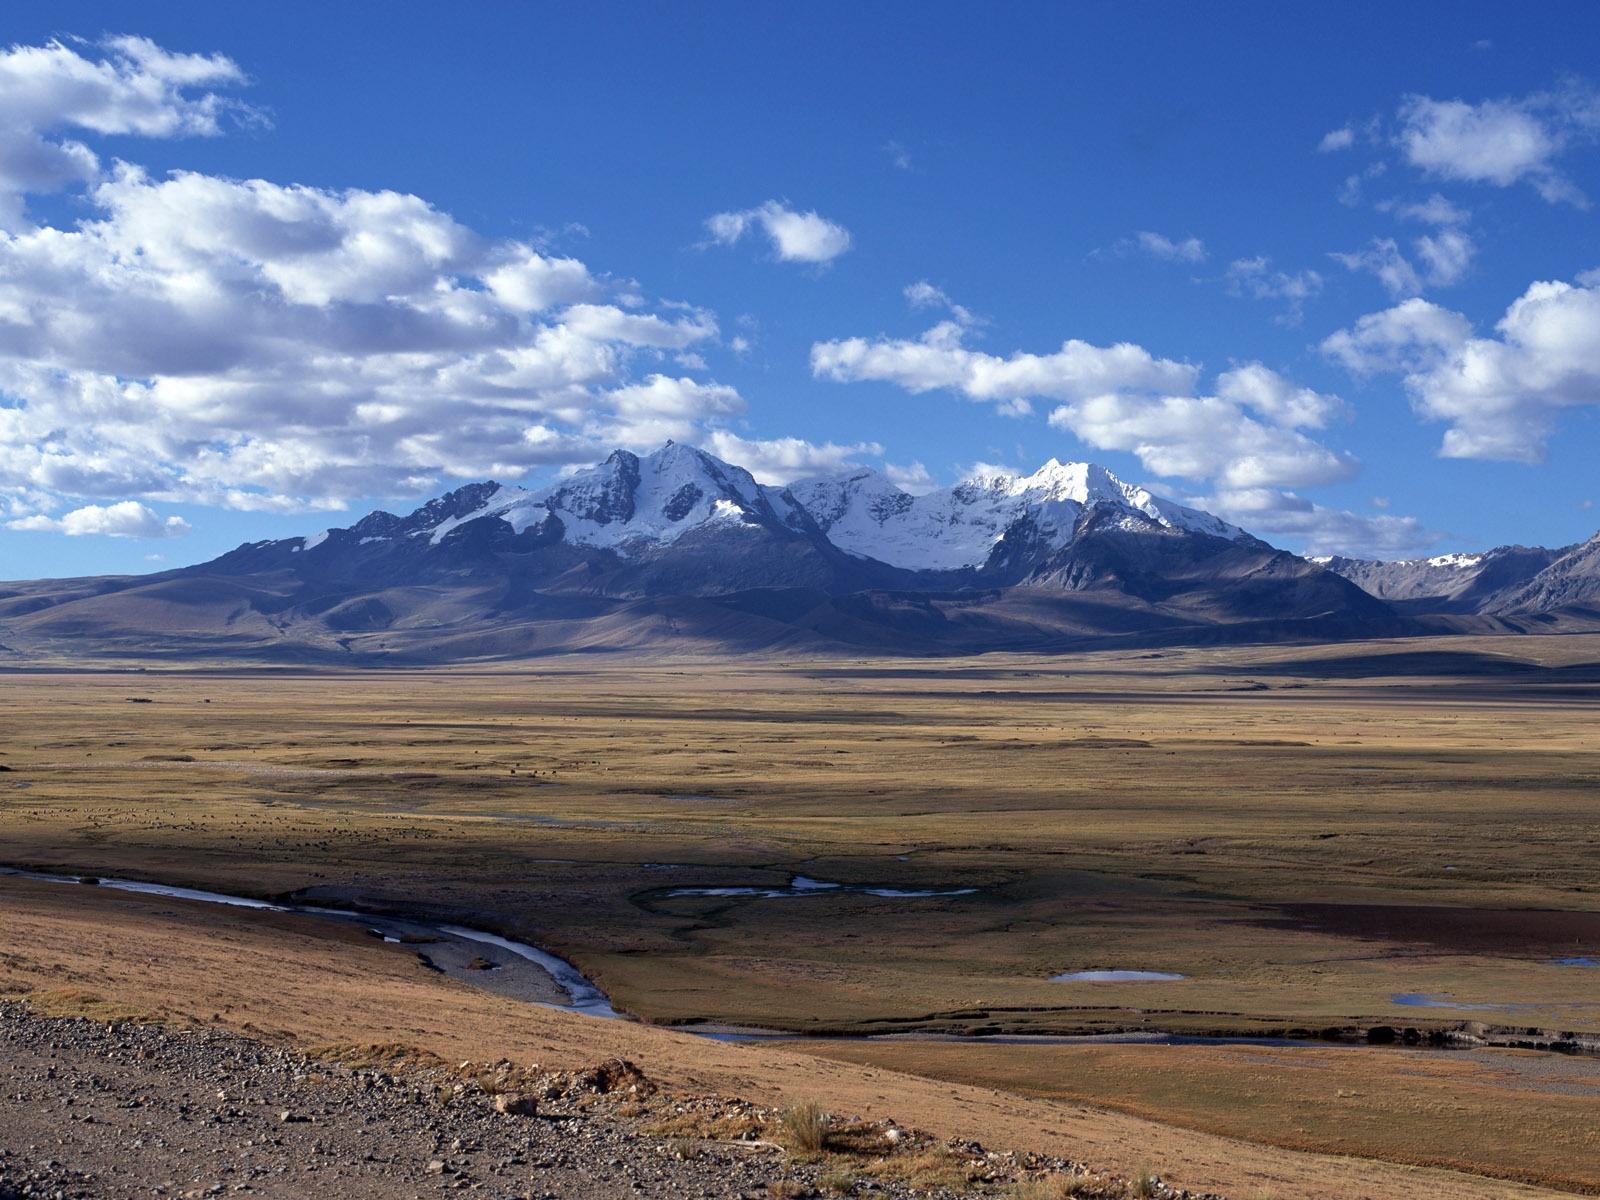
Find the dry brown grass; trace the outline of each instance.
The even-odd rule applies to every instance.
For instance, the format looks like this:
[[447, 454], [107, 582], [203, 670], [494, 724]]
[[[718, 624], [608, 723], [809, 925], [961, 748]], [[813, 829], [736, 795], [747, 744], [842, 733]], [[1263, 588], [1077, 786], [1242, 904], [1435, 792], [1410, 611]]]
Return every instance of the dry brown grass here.
[[1288, 1148], [1460, 1169], [1570, 1190], [1600, 1193], [1600, 1142], [1592, 1118], [1600, 1095], [1600, 1063], [1587, 1059], [1512, 1050], [1465, 1052], [1358, 1047], [1316, 1049], [1243, 1046], [1090, 1045], [1013, 1047], [962, 1045], [819, 1042], [803, 1046], [818, 1055], [1049, 1098], [1101, 1105], [1175, 1125]]
[[[264, 895], [309, 888], [377, 904], [422, 904], [563, 950], [633, 1011], [657, 1020], [717, 1017], [804, 1029], [891, 1028], [908, 1019], [946, 1030], [1136, 1027], [1241, 1031], [1481, 1017], [1483, 1010], [1396, 1009], [1394, 992], [1452, 992], [1466, 1002], [1533, 1001], [1516, 1022], [1600, 1030], [1585, 971], [1555, 966], [1543, 941], [1445, 945], [1417, 905], [1594, 912], [1592, 815], [1600, 752], [1593, 739], [1594, 671], [1564, 669], [1594, 656], [1590, 638], [1531, 638], [1362, 647], [1201, 650], [936, 663], [735, 665], [551, 663], [509, 672], [3, 676], [0, 696], [0, 861], [95, 875], [132, 875]], [[230, 973], [240, 957], [271, 959], [303, 925], [285, 917], [198, 917], [86, 889], [40, 905], [136, 921], [168, 920], [230, 930], [209, 970], [174, 977], [159, 946], [107, 941], [97, 962], [48, 922], [0, 949], [0, 986], [83, 990], [183, 1021], [250, 1024], [259, 1030], [434, 1047], [463, 1040], [442, 1017], [371, 1006], [417, 984], [416, 960], [350, 930], [313, 934], [329, 963], [326, 994], [294, 975], [285, 995], [250, 995]], [[902, 888], [977, 886], [976, 896], [902, 899], [843, 893], [765, 902], [665, 895], [672, 886], [782, 883], [792, 874]], [[1403, 921], [1386, 932], [1279, 919], [1296, 902], [1387, 904]], [[1454, 677], [1407, 674], [1416, 653], [1475, 653], [1527, 669]], [[1048, 976], [1089, 966], [1166, 970], [1190, 976], [1179, 984], [1062, 984]], [[1142, 1082], [1123, 1097], [1097, 1085], [1093, 1095], [1170, 1116], [1182, 1107]], [[1512, 1129], [1537, 1125], [1559, 1098], [1522, 1095]], [[1390, 674], [1353, 675], [1333, 660], [1367, 653], [1394, 664]], [[1563, 955], [1600, 954], [1581, 921]], [[1466, 1118], [1437, 1111], [1444, 1138]], [[1249, 1073], [1234, 1064], [1218, 1094]]]
[[[273, 894], [304, 888], [346, 888], [377, 903], [427, 902], [481, 915], [573, 955], [633, 1011], [664, 1022], [710, 1016], [800, 1028], [871, 1028], [911, 1016], [943, 1028], [1085, 1028], [1138, 1024], [1140, 1009], [1168, 1028], [1253, 1030], [1470, 1014], [1395, 1012], [1391, 993], [1444, 991], [1491, 1003], [1514, 990], [1546, 1004], [1527, 1023], [1597, 1028], [1581, 973], [1545, 966], [1551, 956], [1471, 954], [1426, 942], [1424, 920], [1378, 944], [1288, 924], [1261, 925], [1279, 903], [1308, 901], [1594, 910], [1589, 819], [1600, 769], [1588, 694], [1550, 677], [1313, 679], [1288, 651], [1191, 651], [1067, 660], [720, 669], [539, 669], [522, 673], [6, 677], [0, 692], [0, 860]], [[977, 896], [904, 900], [849, 894], [758, 902], [664, 895], [672, 885], [780, 883], [793, 873], [900, 888], [978, 886]], [[1180, 987], [1050, 984], [1052, 973], [1096, 965], [1165, 970], [1190, 976]], [[1523, 639], [1478, 647], [1502, 655], [1548, 653], [1583, 639]]]

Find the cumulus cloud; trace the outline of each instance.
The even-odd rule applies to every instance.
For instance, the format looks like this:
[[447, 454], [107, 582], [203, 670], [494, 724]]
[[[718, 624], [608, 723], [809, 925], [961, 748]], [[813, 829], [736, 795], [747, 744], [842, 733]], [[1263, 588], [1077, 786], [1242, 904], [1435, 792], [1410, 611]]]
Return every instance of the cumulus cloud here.
[[1273, 489], [1227, 489], [1195, 500], [1198, 505], [1271, 540], [1281, 539], [1299, 544], [1307, 556], [1338, 555], [1348, 557], [1392, 560], [1418, 556], [1439, 540], [1439, 534], [1424, 527], [1416, 518], [1360, 514], [1319, 505], [1294, 493]]
[[713, 430], [701, 443], [703, 448], [717, 457], [744, 467], [762, 484], [781, 486], [798, 479], [836, 474], [859, 465], [853, 460], [860, 455], [881, 456], [884, 447], [871, 441], [842, 446], [831, 442], [819, 444], [792, 437], [764, 440], [749, 440], [724, 430]]
[[191, 526], [182, 518], [174, 516], [163, 519], [153, 510], [141, 503], [129, 500], [105, 506], [88, 505], [69, 512], [59, 518], [38, 515], [7, 521], [7, 527], [16, 530], [54, 532], [74, 536], [97, 535], [124, 538], [162, 538], [183, 536], [190, 532]]
[[1600, 403], [1600, 288], [1551, 281], [1533, 283], [1497, 323], [1494, 337], [1475, 337], [1465, 317], [1418, 300], [1361, 319], [1353, 329], [1338, 332], [1323, 343], [1323, 350], [1357, 371], [1401, 371], [1414, 408], [1424, 418], [1448, 423], [1439, 451], [1443, 456], [1538, 463], [1543, 460], [1563, 409]]
[[1341, 400], [1297, 387], [1261, 364], [1248, 364], [1221, 374], [1211, 395], [1199, 393], [1200, 369], [1190, 364], [1157, 358], [1141, 347], [1125, 343], [1106, 348], [1071, 339], [1052, 355], [1017, 352], [1003, 359], [962, 345], [963, 328], [955, 322], [940, 322], [917, 340], [856, 338], [814, 344], [811, 359], [815, 376], [838, 382], [885, 381], [917, 394], [941, 388], [973, 400], [996, 404], [1004, 414], [1026, 414], [1031, 399], [1058, 401], [1048, 418], [1051, 426], [1070, 431], [1093, 448], [1131, 452], [1155, 475], [1213, 481], [1230, 488], [1306, 486], [1350, 478], [1359, 468], [1354, 457], [1326, 448], [1299, 430], [1319, 427], [1345, 412]]
[[1420, 95], [1407, 96], [1397, 112], [1400, 125], [1396, 140], [1407, 162], [1438, 178], [1506, 186], [1526, 180], [1548, 201], [1588, 206], [1584, 195], [1555, 167], [1555, 161], [1576, 137], [1590, 137], [1600, 124], [1600, 104], [1587, 92], [1571, 89], [1519, 99], [1494, 99], [1473, 104], [1459, 99], [1439, 100]]
[[1339, 331], [1322, 341], [1321, 350], [1356, 374], [1397, 370], [1421, 370], [1442, 360], [1444, 356], [1466, 342], [1471, 335], [1471, 325], [1463, 316], [1427, 301], [1414, 298], [1388, 310], [1363, 316], [1352, 329]]
[[[537, 467], [593, 460], [617, 443], [647, 450], [666, 438], [695, 441], [711, 423], [744, 410], [734, 388], [663, 372], [704, 369], [695, 353], [720, 335], [714, 315], [683, 304], [647, 303], [633, 284], [599, 277], [576, 258], [547, 253], [523, 241], [487, 239], [415, 195], [359, 189], [331, 190], [178, 171], [160, 179], [125, 161], [107, 170], [85, 149], [77, 173], [22, 179], [24, 188], [79, 186], [81, 219], [71, 226], [33, 225], [0, 204], [0, 503], [19, 529], [154, 530], [146, 504], [183, 502], [274, 512], [337, 507], [356, 497], [417, 495], [451, 478], [515, 477]], [[174, 55], [138, 39], [118, 39], [95, 60], [60, 45], [0, 53], [0, 160], [16, 131], [45, 140], [57, 129], [170, 136], [217, 133], [230, 107], [201, 88], [243, 82], [237, 67], [220, 57]], [[56, 519], [63, 496], [99, 501]], [[0, 162], [0, 189], [22, 177]]]
[[1286, 428], [1324, 428], [1333, 420], [1346, 418], [1350, 415], [1346, 404], [1339, 398], [1296, 385], [1260, 363], [1251, 363], [1220, 374], [1216, 382], [1216, 394], [1223, 399], [1252, 410], [1275, 425]]
[[1303, 434], [1252, 415], [1247, 406], [1222, 396], [1153, 396], [1106, 394], [1054, 409], [1048, 418], [1051, 426], [1069, 431], [1093, 447], [1133, 453], [1147, 470], [1158, 476], [1214, 481], [1232, 489], [1321, 485], [1352, 478], [1360, 464], [1349, 454], [1332, 451]]
[[0, 221], [11, 227], [22, 222], [24, 195], [41, 194], [93, 180], [100, 170], [99, 157], [81, 141], [61, 136], [67, 130], [161, 138], [217, 135], [227, 114], [255, 119], [253, 110], [202, 88], [236, 86], [246, 81], [238, 66], [224, 56], [173, 54], [142, 38], [116, 37], [101, 43], [102, 56], [94, 60], [58, 40], [42, 47], [14, 46], [0, 52]]
[[760, 231], [767, 237], [776, 256], [780, 261], [824, 264], [845, 253], [851, 246], [851, 235], [843, 226], [822, 217], [814, 211], [796, 212], [775, 199], [751, 209], [718, 213], [707, 219], [706, 226], [715, 243], [732, 246], [749, 233]]
[[1065, 341], [1059, 351], [1044, 356], [1020, 351], [1005, 359], [963, 347], [964, 325], [945, 320], [914, 340], [854, 338], [813, 344], [810, 363], [815, 376], [838, 382], [883, 381], [916, 393], [945, 388], [977, 401], [991, 402], [1008, 415], [1027, 415], [1030, 399], [1077, 399], [1119, 389], [1189, 389], [1197, 372], [1191, 365], [1152, 357], [1145, 349], [1128, 343], [1103, 348], [1075, 339]]
[[667, 441], [691, 440], [700, 435], [704, 422], [709, 419], [737, 415], [744, 411], [745, 403], [735, 388], [723, 385], [701, 383], [689, 378], [656, 374], [642, 382], [613, 389], [605, 394], [605, 406], [613, 415], [594, 431], [606, 442], [634, 449], [652, 449]]

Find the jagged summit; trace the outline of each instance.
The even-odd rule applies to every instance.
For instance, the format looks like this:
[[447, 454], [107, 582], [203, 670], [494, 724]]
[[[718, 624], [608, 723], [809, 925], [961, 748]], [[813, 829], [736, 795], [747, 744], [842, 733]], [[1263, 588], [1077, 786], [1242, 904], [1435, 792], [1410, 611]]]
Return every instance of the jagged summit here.
[[[1231, 540], [1249, 537], [1243, 531], [1213, 516], [1157, 497], [1092, 464], [1051, 460], [1030, 476], [985, 470], [953, 486], [920, 495], [908, 494], [878, 472], [866, 469], [774, 487], [760, 485], [748, 471], [691, 446], [671, 442], [644, 456], [617, 449], [604, 461], [538, 491], [490, 482], [468, 485], [432, 501], [405, 518], [376, 512], [345, 532], [367, 540], [422, 536], [435, 546], [471, 522], [497, 520], [518, 536], [530, 531], [571, 545], [607, 549], [627, 559], [657, 551], [691, 532], [705, 533], [709, 528], [783, 530], [805, 536], [821, 536], [851, 556], [911, 571], [976, 571], [988, 566], [1003, 546], [1014, 559], [1020, 534], [1041, 558], [1069, 544], [1086, 512], [1102, 506], [1129, 520]], [[333, 531], [325, 531], [300, 543], [307, 552], [323, 546]]]
[[1156, 497], [1144, 489], [1126, 484], [1103, 468], [1088, 463], [1050, 461], [1030, 476], [984, 470], [949, 488], [912, 496], [876, 472], [864, 469], [848, 475], [810, 479], [790, 485], [789, 492], [836, 545], [850, 553], [912, 570], [980, 569], [1026, 525], [1035, 547], [1048, 553], [1069, 544], [1085, 511], [1103, 505], [1133, 519], [1230, 540], [1248, 537], [1242, 530], [1208, 514]]

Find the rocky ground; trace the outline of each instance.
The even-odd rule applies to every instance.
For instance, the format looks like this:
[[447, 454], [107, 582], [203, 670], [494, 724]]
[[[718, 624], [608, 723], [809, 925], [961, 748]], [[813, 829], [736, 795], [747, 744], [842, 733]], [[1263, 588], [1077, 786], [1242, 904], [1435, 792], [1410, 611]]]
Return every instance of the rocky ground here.
[[[722, 1097], [665, 1097], [636, 1067], [614, 1060], [583, 1072], [544, 1072], [535, 1065], [425, 1063], [384, 1060], [374, 1052], [327, 1051], [311, 1056], [220, 1032], [35, 1015], [22, 1003], [0, 1002], [0, 1200], [27, 1197], [106, 1200], [226, 1196], [399, 1200], [457, 1191], [542, 1200], [614, 1200], [618, 1197], [724, 1200], [839, 1195], [903, 1198], [1018, 1194], [1036, 1178], [1075, 1179], [1082, 1190], [1038, 1193], [1127, 1197], [1141, 1184], [1101, 1177], [1062, 1160], [989, 1153], [970, 1143], [942, 1144], [884, 1121], [864, 1126], [835, 1118], [828, 1153], [804, 1155], [780, 1114]], [[1143, 1180], [1154, 1196], [1178, 1200], [1186, 1194]]]

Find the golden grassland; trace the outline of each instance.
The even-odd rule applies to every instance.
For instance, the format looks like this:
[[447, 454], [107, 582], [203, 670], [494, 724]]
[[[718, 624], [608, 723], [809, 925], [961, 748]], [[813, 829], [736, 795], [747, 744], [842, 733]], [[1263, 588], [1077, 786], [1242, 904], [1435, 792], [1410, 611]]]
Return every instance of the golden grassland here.
[[[1593, 736], [1600, 638], [1578, 635], [1298, 648], [1239, 648], [938, 662], [627, 662], [572, 658], [499, 670], [0, 674], [0, 863], [275, 895], [294, 892], [435, 912], [528, 938], [570, 956], [626, 1009], [653, 1023], [716, 1020], [820, 1032], [928, 1029], [1029, 1032], [1141, 1027], [1226, 1033], [1482, 1021], [1600, 1032], [1599, 970], [1554, 964], [1562, 957], [1600, 957], [1599, 744]], [[1073, 1075], [1073, 1095], [1266, 1141], [1341, 1149], [1328, 1135], [1369, 1103], [1314, 1108], [1306, 1117], [1220, 1089], [1211, 1116], [1193, 1088], [1145, 1086], [1130, 1048], [1102, 1049]], [[914, 899], [849, 892], [769, 899], [670, 895], [683, 887], [782, 885], [796, 875], [860, 886], [976, 892]], [[1187, 976], [1170, 983], [1059, 983], [1051, 975], [1088, 969], [1158, 970]], [[968, 1078], [977, 1056], [922, 1047], [914, 1069]], [[1350, 1151], [1421, 1162], [1446, 1158], [1363, 1135]], [[1505, 1103], [1529, 1127], [1564, 1103], [1534, 1090]], [[1462, 1008], [1396, 1006], [1398, 993], [1427, 993]], [[1574, 1179], [1593, 1179], [1594, 1146], [1574, 1146]], [[1470, 1107], [1436, 1113], [1440, 1129], [1466, 1129]], [[1246, 1078], [1238, 1064], [1217, 1056], [1219, 1078]]]

